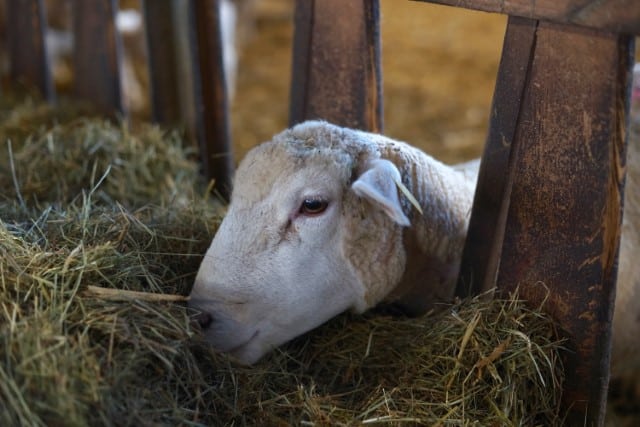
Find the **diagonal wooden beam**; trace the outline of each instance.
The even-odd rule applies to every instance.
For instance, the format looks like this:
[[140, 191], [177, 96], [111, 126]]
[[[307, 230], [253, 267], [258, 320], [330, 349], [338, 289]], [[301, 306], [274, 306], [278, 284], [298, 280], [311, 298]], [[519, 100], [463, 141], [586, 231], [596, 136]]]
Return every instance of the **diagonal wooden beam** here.
[[510, 164], [511, 159], [516, 157], [513, 145], [525, 89], [528, 83], [529, 71], [535, 44], [535, 37], [538, 21], [514, 17], [509, 17], [491, 110], [489, 129], [481, 164], [466, 244], [463, 253], [456, 295], [460, 297], [478, 294], [495, 286], [502, 248], [504, 229], [510, 199], [511, 187], [515, 170]]
[[[536, 305], [541, 304], [557, 320], [568, 340], [569, 351], [565, 355], [566, 378], [563, 399], [568, 425], [602, 425], [605, 409], [612, 317], [621, 221], [626, 141], [626, 126], [629, 103], [633, 42], [631, 37], [570, 26], [531, 21], [528, 28], [535, 28], [533, 43], [527, 36], [520, 47], [531, 55], [528, 61], [518, 55], [503, 53], [500, 74], [504, 80], [497, 83], [490, 135], [483, 159], [487, 161], [481, 174], [478, 191], [490, 194], [491, 180], [496, 180], [495, 193], [488, 198], [496, 202], [487, 204], [480, 193], [474, 204], [463, 269], [467, 277], [461, 279], [460, 294], [469, 281], [484, 289], [495, 286], [504, 291], [513, 291], [519, 286], [520, 296]], [[515, 98], [521, 92], [517, 114], [512, 111], [513, 103], [503, 99], [508, 82], [503, 67], [519, 68], [526, 79], [513, 81]], [[507, 38], [513, 37], [518, 20], [510, 18]], [[469, 256], [483, 247], [492, 253], [478, 259]], [[490, 225], [486, 227], [477, 218], [487, 218]], [[488, 267], [477, 265], [490, 260]]]

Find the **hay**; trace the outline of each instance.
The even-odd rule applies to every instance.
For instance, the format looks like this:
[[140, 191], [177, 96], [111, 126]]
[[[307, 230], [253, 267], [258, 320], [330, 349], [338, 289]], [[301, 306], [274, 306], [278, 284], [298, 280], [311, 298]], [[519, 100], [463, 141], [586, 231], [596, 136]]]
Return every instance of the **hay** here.
[[559, 423], [558, 406], [562, 375], [557, 355], [558, 345], [551, 322], [539, 313], [528, 309], [516, 298], [492, 301], [475, 299], [456, 304], [443, 314], [413, 319], [401, 319], [372, 314], [364, 316], [342, 316], [291, 344], [256, 367], [218, 374], [218, 384], [235, 386], [220, 387], [211, 391], [211, 399], [235, 403], [222, 414], [240, 425], [278, 425], [299, 424], [301, 420], [328, 425], [393, 424], [414, 423], [430, 425], [553, 425]]
[[392, 318], [380, 313], [342, 316], [272, 353], [254, 367], [238, 367], [225, 357], [212, 353], [193, 324], [181, 296], [188, 294], [194, 275], [223, 211], [210, 198], [177, 134], [146, 125], [134, 131], [127, 125], [82, 118], [28, 100], [11, 107], [0, 106], [0, 142], [12, 155], [0, 156], [0, 420], [0, 425], [345, 425], [374, 424], [481, 425], [557, 425], [562, 373], [558, 355], [560, 345], [551, 320], [514, 297], [495, 301], [477, 299], [460, 302], [440, 314], [414, 319]]
[[[63, 205], [70, 202], [84, 192], [97, 187], [92, 199], [108, 205], [119, 203], [127, 207], [152, 203], [163, 205], [172, 202], [177, 198], [193, 194], [197, 173], [196, 165], [187, 158], [191, 154], [181, 144], [179, 132], [166, 133], [157, 127], [144, 125], [134, 133], [126, 123], [114, 125], [107, 121], [96, 118], [71, 118], [79, 109], [74, 106], [58, 109], [28, 100], [7, 112], [0, 113], [2, 124], [0, 128], [0, 148], [5, 154], [0, 159], [0, 186], [4, 200], [21, 199], [29, 204], [42, 205], [52, 204]], [[103, 177], [105, 181], [96, 186]]]

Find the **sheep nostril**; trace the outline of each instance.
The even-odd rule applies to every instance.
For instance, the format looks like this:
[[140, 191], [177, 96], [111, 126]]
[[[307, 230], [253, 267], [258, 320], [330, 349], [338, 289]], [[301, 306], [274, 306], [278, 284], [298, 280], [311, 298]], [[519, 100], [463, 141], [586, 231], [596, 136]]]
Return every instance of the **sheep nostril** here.
[[198, 324], [203, 330], [208, 328], [213, 322], [213, 318], [210, 313], [203, 312], [196, 315], [195, 320], [196, 320]]

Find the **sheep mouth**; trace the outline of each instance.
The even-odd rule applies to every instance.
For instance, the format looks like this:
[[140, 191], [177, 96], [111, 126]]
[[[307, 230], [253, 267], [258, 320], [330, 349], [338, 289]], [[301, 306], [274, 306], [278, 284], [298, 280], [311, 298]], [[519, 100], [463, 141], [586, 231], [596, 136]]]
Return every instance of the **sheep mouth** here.
[[229, 349], [223, 351], [239, 361], [244, 364], [253, 364], [262, 354], [262, 352], [258, 355], [253, 354], [251, 347], [256, 341], [256, 340], [260, 334], [260, 330], [256, 330], [247, 340]]
[[229, 353], [234, 353], [239, 350], [243, 347], [246, 346], [253, 340], [257, 337], [260, 331], [256, 330], [248, 339], [241, 343], [235, 346], [228, 349], [224, 350], [224, 352]]

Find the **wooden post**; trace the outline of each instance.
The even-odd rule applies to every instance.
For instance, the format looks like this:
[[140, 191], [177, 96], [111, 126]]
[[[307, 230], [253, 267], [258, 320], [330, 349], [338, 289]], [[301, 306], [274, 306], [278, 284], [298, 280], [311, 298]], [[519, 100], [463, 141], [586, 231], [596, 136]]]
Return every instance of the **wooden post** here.
[[233, 155], [230, 140], [230, 132], [226, 81], [224, 72], [220, 22], [219, 0], [193, 0], [193, 19], [195, 23], [195, 33], [192, 38], [192, 43], [194, 54], [194, 70], [198, 76], [194, 83], [194, 94], [197, 138], [200, 146], [201, 159], [205, 176], [216, 181], [215, 188], [222, 197], [228, 199], [231, 191], [231, 179], [233, 172]]
[[[566, 379], [563, 396], [564, 407], [568, 412], [567, 425], [602, 425], [605, 412], [612, 316], [622, 209], [627, 119], [633, 46], [631, 37], [576, 27], [510, 18], [505, 46], [513, 45], [503, 53], [500, 76], [495, 95], [490, 136], [487, 146], [476, 199], [467, 244], [464, 271], [458, 290], [464, 289], [469, 280], [481, 288], [491, 288], [495, 282], [500, 290], [511, 291], [520, 285], [520, 295], [535, 305], [546, 301], [544, 307], [559, 323], [567, 336], [570, 349], [565, 355]], [[514, 84], [513, 96], [521, 98], [516, 112], [512, 101], [504, 99], [509, 84]], [[474, 260], [469, 254], [480, 252], [470, 247], [485, 244], [490, 253]], [[519, 70], [526, 79], [509, 81], [510, 70]], [[490, 204], [482, 200], [492, 184], [496, 190]], [[485, 230], [479, 218], [488, 217], [490, 224]], [[495, 169], [506, 162], [508, 167], [502, 170]], [[528, 35], [535, 28], [533, 43]], [[489, 259], [488, 267], [477, 265]], [[518, 42], [515, 34], [524, 35]]]
[[54, 97], [54, 92], [51, 75], [51, 71], [44, 37], [46, 28], [45, 7], [42, 0], [12, 0], [7, 2], [7, 30], [11, 80], [20, 82], [38, 89], [44, 98], [51, 101]]
[[298, 0], [296, 4], [290, 111], [290, 126], [308, 119], [323, 119], [339, 125], [366, 130], [380, 132], [383, 128], [379, 25], [379, 0], [344, 1], [340, 0]]
[[90, 102], [100, 111], [108, 115], [114, 115], [118, 113], [125, 113], [121, 90], [121, 59], [122, 53], [121, 40], [116, 30], [115, 21], [118, 5], [117, 0], [73, 0], [74, 63], [74, 83], [75, 95]]
[[478, 294], [495, 286], [502, 248], [504, 228], [513, 178], [506, 173], [514, 174], [515, 170], [510, 165], [510, 158], [514, 157], [516, 147], [512, 147], [533, 51], [538, 21], [514, 17], [509, 17], [496, 84], [487, 139], [481, 164], [466, 244], [463, 253], [456, 295], [460, 297]]

